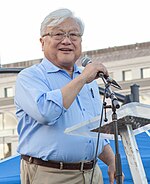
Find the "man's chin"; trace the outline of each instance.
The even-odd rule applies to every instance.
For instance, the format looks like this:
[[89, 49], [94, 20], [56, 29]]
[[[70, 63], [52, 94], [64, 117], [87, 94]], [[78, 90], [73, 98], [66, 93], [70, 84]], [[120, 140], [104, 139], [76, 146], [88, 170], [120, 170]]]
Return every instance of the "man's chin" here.
[[59, 59], [61, 63], [68, 65], [70, 64], [74, 64], [75, 62], [75, 58], [73, 57], [62, 57]]
[[62, 61], [62, 65], [65, 66], [73, 66], [75, 62], [76, 61]]

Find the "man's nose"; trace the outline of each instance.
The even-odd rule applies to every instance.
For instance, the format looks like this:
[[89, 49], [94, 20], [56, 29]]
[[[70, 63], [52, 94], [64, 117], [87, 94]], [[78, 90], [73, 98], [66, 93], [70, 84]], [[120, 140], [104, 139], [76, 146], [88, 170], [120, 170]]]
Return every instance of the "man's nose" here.
[[62, 42], [67, 42], [72, 43], [70, 37], [71, 36], [67, 33], [66, 33], [63, 38]]

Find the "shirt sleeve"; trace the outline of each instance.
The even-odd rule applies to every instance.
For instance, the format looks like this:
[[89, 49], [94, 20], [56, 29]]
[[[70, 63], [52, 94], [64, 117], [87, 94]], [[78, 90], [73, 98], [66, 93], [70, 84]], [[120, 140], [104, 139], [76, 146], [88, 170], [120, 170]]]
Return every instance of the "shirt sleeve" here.
[[107, 146], [105, 145], [110, 144], [110, 141], [108, 139], [104, 139], [104, 146]]
[[[98, 155], [101, 154], [105, 146], [109, 144], [110, 143], [108, 139], [103, 139], [102, 137], [99, 141], [99, 148]], [[97, 139], [94, 140], [96, 140], [95, 145], [95, 147], [97, 143]]]
[[15, 102], [17, 106], [17, 110], [18, 108], [22, 110], [40, 123], [49, 125], [54, 124], [57, 120], [66, 110], [63, 106], [62, 94], [60, 89], [52, 90], [50, 89], [42, 77], [26, 72], [21, 72], [18, 76], [16, 83]]

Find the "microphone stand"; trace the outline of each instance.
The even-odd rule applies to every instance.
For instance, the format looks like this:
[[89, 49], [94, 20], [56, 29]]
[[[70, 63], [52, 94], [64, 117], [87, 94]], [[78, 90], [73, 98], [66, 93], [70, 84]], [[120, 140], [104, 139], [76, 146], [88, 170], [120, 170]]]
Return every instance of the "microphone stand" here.
[[[114, 93], [111, 89], [110, 87], [111, 83], [112, 82], [105, 81], [107, 80], [103, 77], [105, 76], [101, 76], [102, 79], [105, 85], [105, 89], [107, 94], [107, 97], [110, 97], [112, 104], [111, 106], [113, 114], [112, 112], [112, 120], [114, 128], [114, 132], [115, 146], [115, 158], [116, 174], [116, 183], [118, 184], [122, 184], [122, 168], [120, 155], [119, 151], [118, 138], [118, 131], [117, 118], [116, 109], [119, 109], [120, 107], [120, 106], [116, 97]], [[108, 107], [106, 106], [105, 106], [106, 108]]]

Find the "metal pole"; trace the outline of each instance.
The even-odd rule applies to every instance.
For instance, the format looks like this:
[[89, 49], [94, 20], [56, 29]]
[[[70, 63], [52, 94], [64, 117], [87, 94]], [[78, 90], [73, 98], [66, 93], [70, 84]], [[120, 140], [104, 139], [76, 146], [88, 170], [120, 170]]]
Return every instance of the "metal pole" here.
[[131, 90], [131, 93], [133, 98], [133, 102], [139, 102], [139, 85], [135, 84], [134, 84], [130, 86]]
[[122, 168], [121, 159], [119, 151], [118, 136], [118, 126], [117, 119], [116, 108], [114, 107], [111, 109], [113, 110], [112, 119], [114, 128], [114, 132], [115, 146], [115, 157], [116, 173], [116, 184], [122, 184], [123, 180], [122, 182]]
[[25, 68], [0, 68], [0, 74], [13, 73], [18, 73], [23, 69]]

